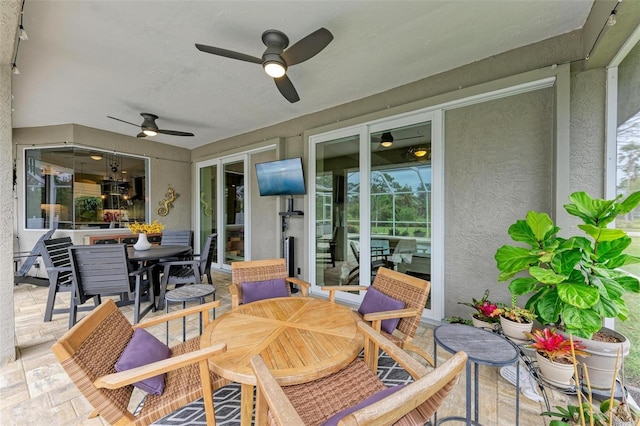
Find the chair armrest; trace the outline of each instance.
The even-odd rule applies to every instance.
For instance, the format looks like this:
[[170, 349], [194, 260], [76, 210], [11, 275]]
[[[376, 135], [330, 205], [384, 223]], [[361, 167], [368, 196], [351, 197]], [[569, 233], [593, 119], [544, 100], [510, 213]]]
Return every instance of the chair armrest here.
[[405, 308], [405, 309], [386, 311], [375, 312], [366, 314], [363, 317], [364, 320], [370, 322], [378, 320], [382, 320], [398, 318], [413, 317], [418, 315], [418, 310], [413, 308]]
[[231, 305], [232, 309], [239, 306], [239, 293], [237, 285], [232, 283], [228, 287], [229, 292], [231, 296]]
[[286, 277], [285, 280], [290, 283], [299, 286], [304, 297], [308, 296], [308, 291], [310, 287], [310, 284], [304, 281], [294, 277]]
[[[267, 419], [258, 419], [258, 408], [263, 398], [275, 418], [278, 425], [283, 426], [294, 424], [305, 424], [276, 380], [267, 366], [259, 355], [254, 355], [250, 360], [257, 382], [256, 398], [258, 399], [256, 410], [256, 424], [262, 421], [266, 422]], [[268, 411], [265, 408], [264, 415]]]
[[207, 303], [175, 311], [150, 318], [132, 326], [134, 328], [144, 328], [163, 323], [176, 319], [213, 309], [221, 305], [221, 300]]
[[[367, 324], [363, 322], [359, 322], [357, 327], [365, 333], [365, 342], [364, 347], [366, 352], [369, 346], [367, 342], [373, 341], [378, 347], [382, 349], [409, 373], [416, 380], [427, 373], [427, 368], [401, 348]], [[365, 353], [365, 360], [367, 360], [367, 354]], [[375, 359], [377, 359], [377, 353], [376, 351]]]
[[329, 292], [329, 301], [335, 301], [335, 291], [366, 291], [370, 287], [362, 286], [357, 286], [347, 285], [345, 286], [321, 286], [321, 290]]
[[141, 275], [154, 269], [154, 265], [148, 265], [135, 270], [129, 272], [129, 276], [131, 277], [139, 275]]
[[51, 266], [46, 268], [47, 272], [72, 272], [73, 270], [74, 269], [70, 266], [60, 267]]
[[212, 346], [163, 360], [124, 371], [103, 376], [94, 381], [94, 385], [98, 388], [116, 389], [169, 371], [175, 370], [200, 361], [208, 359], [217, 354], [225, 352], [227, 348], [225, 343], [221, 343]]

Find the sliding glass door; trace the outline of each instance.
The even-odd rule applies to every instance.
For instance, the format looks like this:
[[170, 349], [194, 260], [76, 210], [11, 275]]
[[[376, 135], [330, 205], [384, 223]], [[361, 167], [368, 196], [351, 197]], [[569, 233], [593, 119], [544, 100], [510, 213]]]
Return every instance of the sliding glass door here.
[[[367, 124], [311, 137], [310, 142], [312, 185], [310, 194], [314, 200], [311, 255], [309, 267], [313, 272], [313, 286], [346, 285], [370, 285], [375, 278], [378, 268], [385, 267], [432, 281], [432, 292], [440, 292], [441, 288], [435, 288], [431, 264], [433, 229], [432, 162], [434, 126], [433, 114], [423, 113], [406, 117]], [[344, 292], [338, 295], [346, 301], [358, 303], [362, 295]], [[431, 317], [430, 300], [425, 309], [425, 317]]]

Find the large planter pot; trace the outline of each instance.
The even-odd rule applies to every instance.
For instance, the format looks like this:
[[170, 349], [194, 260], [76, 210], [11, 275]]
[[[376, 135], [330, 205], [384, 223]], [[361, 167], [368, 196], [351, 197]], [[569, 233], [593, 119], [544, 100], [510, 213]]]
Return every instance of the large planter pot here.
[[520, 341], [524, 341], [528, 340], [524, 333], [527, 332], [531, 332], [533, 326], [533, 322], [527, 323], [521, 323], [515, 322], [501, 316], [500, 319], [500, 324], [504, 335], [514, 340]]
[[[614, 379], [617, 376], [616, 365], [617, 356], [619, 348], [621, 358], [626, 357], [629, 353], [631, 343], [625, 336], [610, 329], [603, 327], [600, 331], [608, 335], [618, 339], [621, 343], [614, 343], [582, 338], [574, 336], [574, 340], [578, 340], [587, 348], [583, 350], [591, 355], [584, 357], [577, 357], [578, 361], [585, 364], [588, 370], [589, 380], [592, 388], [601, 389], [611, 389]], [[622, 365], [622, 359], [619, 360], [618, 366]], [[567, 333], [561, 332], [564, 335], [568, 338]]]
[[549, 382], [560, 385], [571, 385], [571, 380], [574, 374], [574, 368], [573, 364], [565, 364], [552, 361], [537, 352], [536, 353], [536, 358], [538, 367], [541, 375]]
[[497, 329], [498, 325], [498, 323], [490, 323], [476, 318], [476, 314], [471, 314], [471, 318], [473, 326], [477, 328], [482, 328], [486, 329], [493, 330]]

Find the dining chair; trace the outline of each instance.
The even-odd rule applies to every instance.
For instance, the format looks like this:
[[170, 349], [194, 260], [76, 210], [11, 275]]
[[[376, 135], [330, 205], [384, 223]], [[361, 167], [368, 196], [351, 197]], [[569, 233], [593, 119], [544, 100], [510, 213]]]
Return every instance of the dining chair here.
[[[71, 314], [68, 306], [55, 308], [59, 292], [72, 292], [72, 271], [68, 248], [74, 245], [70, 237], [61, 237], [63, 238], [47, 239], [42, 241], [44, 248], [42, 255], [43, 262], [48, 275], [49, 285], [47, 300], [45, 307], [44, 317], [44, 321], [48, 322], [52, 320], [53, 314]], [[94, 307], [84, 306], [77, 309], [81, 311], [88, 311]], [[95, 307], [100, 303], [95, 298], [94, 300]]]
[[[375, 312], [361, 314], [364, 320], [370, 323], [375, 330], [381, 333], [401, 348], [417, 353], [431, 365], [434, 365], [432, 356], [412, 341], [415, 334], [429, 295], [431, 282], [383, 267], [380, 267], [371, 286], [324, 286], [320, 289], [329, 292], [329, 300], [335, 302], [335, 295], [337, 291], [366, 291], [371, 288], [385, 296], [385, 301], [399, 301], [404, 308], [385, 309]], [[383, 329], [384, 320], [397, 320], [397, 324], [390, 332]], [[361, 306], [361, 311], [366, 299], [366, 295]]]
[[[93, 297], [99, 305], [102, 296], [115, 295], [122, 298], [116, 303], [121, 306], [133, 302], [129, 299], [133, 296], [134, 312], [133, 321], [137, 324], [142, 317], [155, 308], [154, 292], [151, 271], [153, 266], [144, 267], [130, 272], [125, 244], [115, 245], [96, 245], [74, 246], [68, 247], [72, 274], [72, 293], [70, 306], [69, 329], [76, 323], [78, 307]], [[150, 303], [142, 310], [141, 304], [145, 299]]]
[[[94, 409], [90, 417], [101, 416], [108, 424], [129, 425], [148, 425], [175, 411], [179, 408], [204, 396], [205, 413], [207, 424], [215, 424], [212, 392], [230, 383], [209, 370], [208, 359], [212, 356], [226, 351], [226, 345], [221, 343], [200, 349], [200, 336], [168, 348], [144, 330], [172, 319], [204, 312], [207, 324], [210, 310], [221, 305], [218, 301], [155, 317], [132, 326], [111, 298], [107, 299], [60, 338], [52, 347], [53, 353], [76, 386]], [[147, 395], [139, 412], [132, 413], [129, 409], [134, 387], [150, 386], [150, 378], [156, 386], [159, 380], [164, 383], [164, 389], [153, 387], [154, 393]], [[122, 364], [133, 368], [117, 372], [116, 365]], [[131, 358], [125, 352], [133, 351], [140, 356]]]
[[[423, 425], [428, 422], [458, 382], [460, 375], [466, 364], [467, 356], [464, 352], [459, 352], [431, 371], [382, 335], [363, 323], [358, 323], [359, 328], [365, 333], [365, 359], [357, 358], [345, 368], [328, 376], [303, 384], [282, 387], [259, 355], [252, 356], [251, 361], [257, 382], [256, 399], [256, 424], [299, 425]], [[377, 367], [365, 360], [373, 358], [366, 353], [369, 347], [381, 347], [387, 353], [413, 377], [413, 383], [387, 388], [377, 375]]]
[[295, 285], [300, 287], [302, 296], [307, 297], [310, 284], [297, 278], [288, 276], [285, 258], [272, 259], [235, 262], [231, 262], [232, 276], [232, 282], [229, 286], [229, 291], [231, 295], [231, 303], [232, 309], [240, 305], [243, 300], [243, 284], [249, 283], [253, 283], [269, 285], [271, 280], [283, 279], [290, 285], [285, 285], [286, 289], [286, 295], [291, 296], [291, 286]]
[[163, 230], [161, 238], [160, 245], [185, 245], [192, 246], [193, 238], [193, 232], [190, 230]]
[[214, 285], [211, 274], [211, 266], [215, 253], [216, 248], [217, 232], [206, 237], [201, 253], [191, 255], [189, 260], [161, 261], [158, 265], [162, 272], [162, 276], [160, 280], [160, 291], [158, 303], [158, 309], [163, 309], [165, 296], [169, 285], [195, 284], [203, 282], [203, 278], [206, 276], [208, 284]]

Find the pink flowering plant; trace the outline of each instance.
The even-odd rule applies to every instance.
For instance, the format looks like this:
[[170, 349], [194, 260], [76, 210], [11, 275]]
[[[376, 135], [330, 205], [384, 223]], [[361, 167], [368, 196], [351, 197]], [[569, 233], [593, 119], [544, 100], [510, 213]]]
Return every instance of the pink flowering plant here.
[[[531, 333], [525, 333], [528, 338], [535, 342], [526, 346], [533, 349], [551, 361], [557, 362], [560, 360], [572, 361], [572, 342], [562, 335], [558, 334], [554, 328], [546, 328], [536, 330]], [[588, 354], [582, 350], [586, 348], [577, 341], [573, 341], [573, 351], [576, 356], [587, 356]]]
[[463, 305], [468, 306], [476, 310], [476, 313], [473, 315], [479, 320], [484, 321], [488, 323], [499, 323], [499, 310], [497, 305], [488, 300], [489, 294], [488, 288], [484, 293], [483, 297], [478, 300], [474, 298], [472, 299], [472, 303], [466, 302], [457, 302]]

